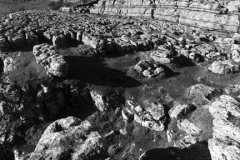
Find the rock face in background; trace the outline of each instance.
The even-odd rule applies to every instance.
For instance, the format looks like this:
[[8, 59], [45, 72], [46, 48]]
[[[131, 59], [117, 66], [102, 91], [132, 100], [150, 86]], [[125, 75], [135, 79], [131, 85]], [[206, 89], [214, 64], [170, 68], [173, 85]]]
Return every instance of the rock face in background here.
[[237, 0], [215, 2], [209, 1], [211, 0], [202, 1], [176, 0], [178, 1], [168, 0], [154, 0], [156, 1], [148, 0], [114, 0], [116, 1], [107, 0], [104, 4], [103, 0], [100, 0], [91, 11], [91, 13], [101, 13], [113, 15], [118, 14], [126, 16], [150, 17], [155, 18], [162, 20], [173, 22], [199, 28], [204, 28], [223, 31], [238, 32], [240, 23], [239, 20], [239, 16], [236, 14], [239, 12], [240, 2]]

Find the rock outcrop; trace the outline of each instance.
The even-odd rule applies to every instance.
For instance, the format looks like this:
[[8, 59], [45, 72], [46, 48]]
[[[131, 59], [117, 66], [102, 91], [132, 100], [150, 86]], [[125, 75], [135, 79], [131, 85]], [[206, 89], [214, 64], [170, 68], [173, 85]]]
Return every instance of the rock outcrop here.
[[183, 25], [186, 25], [198, 28], [205, 28], [215, 30], [223, 31], [238, 32], [240, 23], [238, 14], [240, 5], [239, 1], [235, 0], [227, 1], [214, 1], [214, 3], [211, 1], [179, 1], [181, 0], [173, 1], [162, 1], [158, 0], [154, 1], [148, 0], [118, 0], [114, 1], [108, 0], [100, 0], [90, 12], [93, 13], [102, 13], [112, 15], [134, 16], [141, 17], [147, 17], [156, 18], [160, 20], [168, 21]]
[[68, 65], [63, 56], [59, 54], [53, 46], [46, 44], [42, 44], [38, 45], [35, 45], [33, 48], [33, 53], [36, 59], [36, 62], [42, 65], [46, 71], [47, 74], [51, 76], [63, 77], [67, 76], [68, 70]]
[[240, 129], [239, 125], [240, 119], [240, 104], [237, 100], [230, 96], [226, 95], [222, 95], [219, 99], [215, 100], [210, 106], [209, 104], [209, 110], [213, 117], [214, 118], [213, 123], [213, 138], [208, 141], [209, 149], [211, 153], [212, 160], [220, 160], [224, 159], [229, 160], [237, 160], [239, 159], [240, 151]]
[[29, 160], [52, 159], [70, 159], [74, 160], [81, 159], [90, 159], [100, 153], [101, 145], [101, 141], [100, 143], [101, 137], [98, 132], [92, 130], [91, 124], [87, 121], [81, 121], [80, 119], [73, 117], [66, 117], [68, 118], [58, 120], [49, 125], [41, 137], [33, 153], [31, 153]]
[[232, 60], [226, 60], [224, 61], [214, 61], [208, 69], [212, 72], [218, 74], [223, 75], [231, 73], [234, 73], [239, 71], [239, 66], [236, 62], [235, 64]]
[[127, 105], [128, 103], [129, 108], [125, 108], [122, 112], [122, 114], [123, 118], [127, 121], [132, 117], [134, 117], [134, 121], [140, 124], [141, 126], [146, 127], [152, 130], [157, 131], [163, 131], [165, 128], [164, 124], [166, 121], [166, 115], [165, 110], [163, 105], [157, 101], [155, 102], [145, 102], [144, 108], [143, 108], [140, 106], [135, 106], [134, 102], [130, 100], [127, 100]]

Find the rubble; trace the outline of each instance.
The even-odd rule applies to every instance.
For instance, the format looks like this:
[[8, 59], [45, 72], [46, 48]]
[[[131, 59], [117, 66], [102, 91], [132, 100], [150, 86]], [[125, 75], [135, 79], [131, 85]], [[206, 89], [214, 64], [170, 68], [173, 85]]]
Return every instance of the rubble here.
[[187, 134], [192, 135], [199, 135], [201, 131], [201, 129], [199, 128], [193, 123], [186, 119], [182, 120], [178, 120], [177, 123], [177, 127], [182, 130], [186, 132]]
[[151, 61], [145, 61], [143, 60], [139, 62], [135, 65], [134, 70], [146, 77], [150, 78], [153, 77], [160, 76], [158, 77], [163, 77], [165, 76], [165, 72], [163, 68], [157, 65], [150, 62]]
[[4, 69], [3, 68], [4, 73], [6, 73], [13, 70], [14, 69], [16, 64], [14, 63], [16, 63], [14, 59], [15, 58], [9, 57], [8, 57], [4, 59], [3, 63]]
[[157, 131], [163, 131], [165, 128], [164, 124], [166, 120], [166, 115], [165, 111], [164, 106], [157, 101], [153, 102], [146, 102], [145, 107], [145, 108], [140, 107], [142, 106], [134, 106], [135, 104], [129, 100], [127, 102], [130, 107], [131, 108], [125, 108], [122, 112], [123, 118], [127, 120], [129, 119], [128, 117], [132, 115], [134, 115], [134, 121], [140, 124], [141, 126], [146, 127], [152, 130]]

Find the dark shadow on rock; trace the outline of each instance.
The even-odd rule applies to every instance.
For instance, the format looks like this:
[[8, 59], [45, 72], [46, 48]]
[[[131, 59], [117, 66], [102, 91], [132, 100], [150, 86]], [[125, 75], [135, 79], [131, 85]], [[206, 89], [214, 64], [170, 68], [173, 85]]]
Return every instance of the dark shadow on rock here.
[[145, 152], [145, 154], [139, 159], [142, 160], [211, 160], [211, 156], [209, 151], [207, 142], [205, 142], [203, 141], [191, 146], [191, 147], [184, 149], [180, 149], [175, 147], [161, 148], [157, 148], [151, 149]]
[[65, 49], [72, 47], [78, 47], [80, 43], [81, 45], [82, 43], [76, 40], [71, 40], [64, 46], [60, 48]]
[[178, 63], [179, 68], [181, 68], [195, 66], [194, 62], [190, 59], [182, 55], [178, 56], [180, 57], [177, 57], [175, 61], [177, 62], [175, 63]]
[[128, 88], [135, 87], [140, 85], [142, 84], [138, 81], [132, 78], [127, 76], [124, 72], [114, 69], [108, 68], [104, 63], [102, 59], [90, 57], [72, 56], [65, 56], [65, 60], [67, 61], [69, 66], [67, 79], [75, 79], [84, 82], [96, 85], [114, 87], [121, 87]]
[[33, 45], [25, 45], [21, 47], [11, 48], [6, 52], [17, 52], [21, 51], [24, 52], [28, 52], [33, 50]]
[[168, 78], [179, 75], [181, 74], [178, 72], [173, 71], [173, 70], [168, 67], [164, 65], [159, 65], [164, 69], [165, 73], [165, 78]]

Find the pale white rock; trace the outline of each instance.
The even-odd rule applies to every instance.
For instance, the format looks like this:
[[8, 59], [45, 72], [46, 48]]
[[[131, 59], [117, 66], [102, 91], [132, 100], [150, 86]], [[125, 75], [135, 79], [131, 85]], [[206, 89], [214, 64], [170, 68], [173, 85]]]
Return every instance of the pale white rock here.
[[235, 63], [231, 60], [226, 60], [222, 61], [214, 61], [208, 69], [212, 72], [218, 74], [222, 75], [230, 73], [237, 72], [239, 71], [239, 65]]
[[233, 39], [235, 43], [240, 44], [240, 34], [238, 33], [234, 33], [234, 34], [232, 38]]
[[163, 131], [165, 128], [164, 124], [166, 120], [166, 114], [164, 108], [164, 106], [160, 103], [156, 101], [157, 102], [149, 102], [145, 103], [145, 110], [141, 109], [138, 109], [140, 107], [136, 107], [137, 109], [140, 112], [136, 112], [134, 115], [134, 121], [138, 123], [144, 127], [150, 128], [152, 130], [159, 131]]
[[181, 104], [177, 102], [176, 102], [174, 106], [169, 110], [169, 114], [171, 118], [180, 118], [178, 117], [183, 116], [187, 114], [192, 112], [194, 110], [194, 106], [186, 104]]
[[164, 117], [165, 117], [165, 112], [164, 107], [161, 103], [157, 102], [152, 102], [154, 103], [150, 103], [150, 104], [146, 109], [147, 112], [150, 113], [153, 119], [158, 121], [159, 120]]
[[34, 151], [30, 156], [29, 160], [40, 160], [41, 158], [48, 159], [57, 159], [67, 156], [71, 154], [71, 159], [76, 160], [83, 156], [89, 157], [93, 153], [97, 154], [98, 149], [101, 147], [101, 142], [100, 144], [101, 137], [98, 132], [93, 132], [90, 122], [86, 121], [81, 122], [81, 120], [77, 118], [73, 117], [66, 117], [68, 118], [61, 119], [54, 122], [49, 125], [41, 137]]
[[229, 140], [224, 140], [213, 138], [208, 140], [208, 147], [210, 151], [212, 160], [239, 160], [240, 154], [240, 144], [236, 142]]
[[104, 102], [103, 97], [103, 96], [99, 94], [95, 91], [91, 91], [90, 94], [92, 98], [95, 103], [96, 107], [102, 112], [107, 110], [107, 104]]
[[157, 64], [152, 63], [149, 61], [142, 60], [140, 61], [134, 66], [134, 70], [139, 73], [146, 77], [150, 78], [153, 77], [157, 76], [164, 77], [165, 75], [165, 71], [162, 67], [155, 65]]
[[5, 58], [3, 62], [4, 62], [4, 72], [6, 73], [15, 69], [16, 65], [15, 67], [15, 62], [14, 58], [10, 57], [6, 57], [8, 58]]
[[182, 120], [178, 120], [177, 123], [177, 127], [181, 130], [185, 131], [187, 134], [192, 135], [199, 135], [201, 133], [201, 129], [193, 123], [190, 121], [186, 119]]
[[212, 159], [215, 160], [220, 160], [224, 159], [229, 160], [238, 160], [240, 155], [240, 128], [238, 124], [239, 124], [240, 118], [240, 105], [239, 101], [232, 97], [228, 95], [222, 95], [222, 96], [209, 105], [209, 111], [212, 115], [214, 119], [213, 122], [213, 138], [209, 140], [208, 139], [208, 144]]
[[170, 130], [167, 130], [166, 134], [167, 132], [167, 138], [168, 142], [171, 142], [172, 140], [173, 135], [174, 137], [174, 132]]
[[213, 128], [214, 133], [212, 134], [216, 137], [224, 137], [226, 136], [238, 142], [240, 142], [240, 128], [234, 124], [234, 123], [229, 120], [231, 118], [236, 119], [240, 117], [240, 105], [238, 101], [232, 97], [227, 95], [221, 95], [219, 99], [215, 101], [209, 106], [209, 110], [213, 117], [214, 118], [213, 123], [214, 127]]
[[56, 47], [46, 44], [41, 44], [39, 45], [35, 45], [33, 48], [33, 53], [36, 59], [36, 62], [41, 65], [43, 66], [46, 71], [46, 73], [50, 76], [62, 77], [66, 77], [68, 73], [68, 63], [65, 61], [64, 56], [59, 54], [55, 48]]

